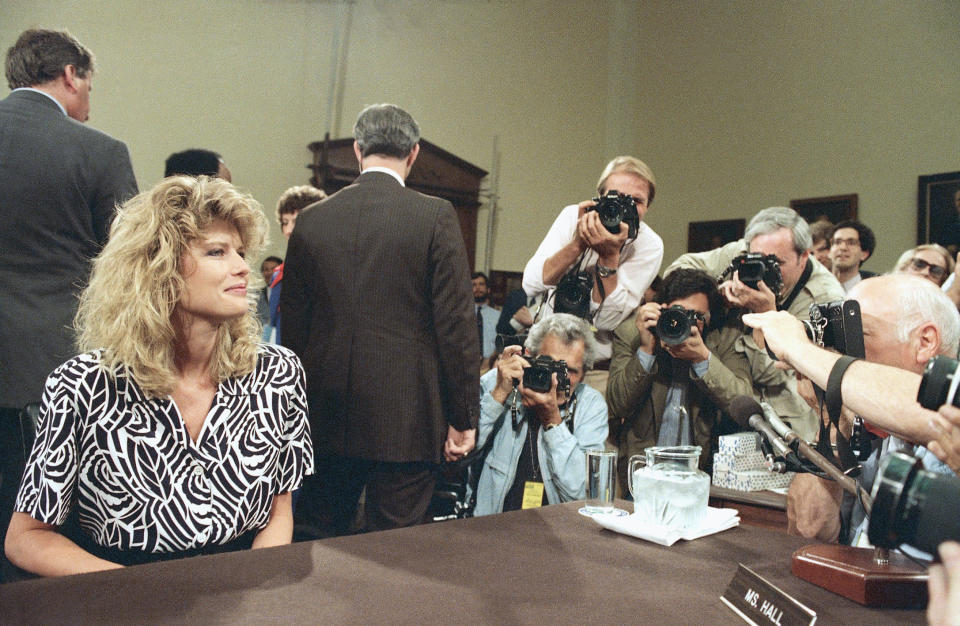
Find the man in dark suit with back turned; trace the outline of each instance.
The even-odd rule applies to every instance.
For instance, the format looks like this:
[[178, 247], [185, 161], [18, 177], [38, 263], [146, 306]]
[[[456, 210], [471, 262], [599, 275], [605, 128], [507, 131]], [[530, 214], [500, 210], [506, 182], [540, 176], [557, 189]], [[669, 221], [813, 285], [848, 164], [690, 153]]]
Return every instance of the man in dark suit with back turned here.
[[472, 303], [469, 267], [457, 217], [449, 202], [406, 189], [404, 182], [419, 152], [419, 126], [405, 110], [383, 103], [365, 108], [356, 121], [354, 149], [362, 172], [355, 182], [300, 216], [289, 242], [280, 306], [284, 317], [282, 342], [302, 359], [306, 372], [311, 425], [317, 458], [315, 477], [305, 483], [297, 505], [296, 522], [323, 535], [348, 533], [362, 489], [366, 487], [364, 531], [414, 525], [423, 521], [433, 492], [435, 463], [463, 457], [474, 445], [479, 399], [479, 343]]
[[92, 53], [67, 32], [35, 29], [23, 32], [6, 54], [5, 71], [11, 92], [0, 104], [0, 316], [0, 528], [5, 532], [22, 465], [17, 415], [25, 404], [40, 401], [44, 382], [50, 371], [76, 353], [71, 322], [76, 310], [78, 289], [86, 282], [90, 262], [105, 241], [117, 205], [138, 191], [126, 145], [83, 124], [89, 117], [89, 97], [94, 70]]

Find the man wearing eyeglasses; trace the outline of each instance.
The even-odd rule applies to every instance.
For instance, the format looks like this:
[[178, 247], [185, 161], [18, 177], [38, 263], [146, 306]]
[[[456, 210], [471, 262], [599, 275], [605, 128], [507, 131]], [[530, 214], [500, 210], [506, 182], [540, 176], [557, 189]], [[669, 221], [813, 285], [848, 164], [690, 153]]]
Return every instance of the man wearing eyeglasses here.
[[865, 278], [876, 276], [876, 273], [860, 269], [862, 264], [871, 256], [875, 246], [875, 237], [871, 229], [860, 221], [854, 220], [847, 220], [835, 225], [831, 239], [830, 256], [833, 274], [841, 284], [845, 292], [849, 292], [851, 288]]
[[[744, 237], [711, 251], [683, 254], [664, 271], [665, 277], [680, 268], [702, 269], [712, 276], [719, 277], [736, 257], [747, 251], [775, 258], [782, 277], [782, 286], [777, 294], [763, 281], [759, 281], [755, 288], [739, 280], [738, 272], [718, 288], [729, 306], [753, 313], [777, 310], [787, 311], [797, 319], [808, 320], [811, 304], [832, 302], [843, 298], [844, 292], [834, 275], [811, 256], [812, 237], [808, 223], [792, 209], [785, 207], [769, 207], [757, 213], [747, 225]], [[812, 438], [817, 428], [817, 417], [796, 393], [796, 381], [791, 379], [786, 386], [768, 386], [763, 389], [763, 398], [781, 415], [797, 415], [790, 425], [805, 438]], [[763, 349], [747, 331], [737, 341], [738, 349], [746, 350]]]
[[897, 262], [894, 269], [894, 273], [906, 273], [918, 275], [945, 289], [944, 284], [948, 277], [954, 270], [954, 261], [947, 250], [939, 244], [922, 244], [914, 248], [905, 251]]
[[[681, 268], [670, 273], [663, 280], [654, 302], [645, 303], [616, 329], [607, 395], [611, 421], [610, 430], [620, 452], [619, 475], [621, 493], [626, 493], [627, 459], [651, 446], [699, 445], [703, 449], [699, 464], [706, 469], [711, 460], [710, 449], [715, 427], [734, 396], [745, 394], [760, 399], [762, 389], [787, 386], [790, 376], [776, 367], [766, 354], [754, 345], [750, 347], [741, 344], [742, 331], [736, 317], [725, 319], [725, 305], [713, 276], [701, 270]], [[688, 319], [686, 323], [670, 324], [678, 312]], [[686, 328], [689, 323], [689, 337], [674, 329]], [[784, 413], [786, 419], [796, 418], [798, 414]]]

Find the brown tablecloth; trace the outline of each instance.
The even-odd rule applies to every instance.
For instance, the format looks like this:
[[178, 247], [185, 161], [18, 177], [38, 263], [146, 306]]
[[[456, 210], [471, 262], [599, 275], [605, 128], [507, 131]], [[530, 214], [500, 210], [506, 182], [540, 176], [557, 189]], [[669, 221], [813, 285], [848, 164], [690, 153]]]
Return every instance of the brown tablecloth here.
[[580, 502], [539, 509], [391, 531], [133, 567], [124, 570], [0, 585], [0, 623], [183, 623], [283, 622], [288, 623], [695, 623], [699, 624], [742, 623], [719, 599], [741, 561], [818, 613], [818, 623], [923, 623], [922, 611], [868, 609], [790, 575], [790, 554], [807, 541], [780, 533], [742, 526], [702, 539], [663, 547], [605, 530], [577, 512]]

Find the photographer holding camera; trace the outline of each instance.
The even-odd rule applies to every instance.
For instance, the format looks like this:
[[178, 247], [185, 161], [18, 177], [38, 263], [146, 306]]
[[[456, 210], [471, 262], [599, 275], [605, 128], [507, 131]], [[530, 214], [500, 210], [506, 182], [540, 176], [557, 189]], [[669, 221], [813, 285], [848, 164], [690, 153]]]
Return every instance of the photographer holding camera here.
[[713, 430], [732, 399], [740, 394], [760, 398], [760, 388], [786, 385], [790, 377], [774, 366], [773, 361], [762, 351], [742, 343], [743, 332], [736, 319], [723, 320], [724, 306], [714, 278], [700, 270], [678, 269], [664, 278], [655, 302], [646, 303], [616, 329], [607, 398], [611, 415], [611, 429], [622, 456], [621, 489], [625, 494], [625, 459], [651, 446], [698, 445], [705, 451], [700, 458], [702, 468], [709, 464]]
[[[799, 320], [808, 320], [810, 304], [836, 301], [845, 298], [842, 286], [828, 270], [810, 256], [809, 249], [812, 243], [809, 225], [794, 210], [784, 207], [770, 207], [759, 212], [748, 223], [744, 238], [711, 251], [682, 255], [667, 268], [666, 274], [683, 267], [703, 270], [712, 276], [724, 279], [719, 288], [729, 306], [754, 313], [784, 309]], [[779, 414], [797, 415], [789, 424], [808, 441], [817, 430], [817, 418], [812, 410], [806, 411], [796, 403], [796, 381], [790, 381], [785, 391], [767, 390], [765, 399]], [[765, 348], [755, 336], [746, 341], [752, 347]], [[748, 271], [751, 275], [749, 281], [745, 275]]]
[[534, 324], [526, 341], [527, 357], [519, 345], [505, 346], [495, 368], [482, 377], [477, 449], [483, 448], [493, 438], [479, 478], [475, 515], [483, 515], [585, 498], [586, 484], [585, 450], [603, 448], [607, 433], [607, 407], [602, 395], [581, 382], [595, 358], [596, 342], [588, 325], [584, 320], [569, 314], [553, 314]]
[[793, 210], [785, 207], [771, 207], [758, 212], [747, 225], [744, 238], [711, 251], [682, 255], [666, 269], [667, 274], [681, 267], [701, 269], [713, 276], [721, 277], [736, 258], [748, 252], [770, 257], [779, 267], [783, 285], [775, 295], [765, 280], [754, 285], [746, 285], [735, 274], [720, 285], [721, 292], [730, 305], [756, 313], [785, 309], [799, 319], [809, 319], [809, 305], [844, 299], [844, 291], [835, 277], [809, 254], [812, 241], [809, 224]]
[[[655, 181], [651, 169], [640, 160], [629, 156], [620, 156], [609, 162], [598, 180], [597, 188], [600, 198], [565, 207], [524, 269], [523, 288], [529, 297], [547, 294], [540, 311], [542, 316], [555, 312], [568, 312], [590, 320], [597, 330], [598, 354], [597, 370], [608, 370], [613, 331], [639, 303], [644, 292], [659, 272], [663, 257], [663, 241], [643, 220], [655, 193]], [[592, 384], [602, 389], [606, 379], [601, 375]]]

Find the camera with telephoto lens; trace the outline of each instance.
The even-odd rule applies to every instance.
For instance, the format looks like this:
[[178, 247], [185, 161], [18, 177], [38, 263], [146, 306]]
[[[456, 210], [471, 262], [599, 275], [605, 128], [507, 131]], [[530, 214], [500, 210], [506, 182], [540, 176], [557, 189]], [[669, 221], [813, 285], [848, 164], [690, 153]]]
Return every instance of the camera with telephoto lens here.
[[783, 280], [778, 261], [775, 255], [765, 255], [760, 253], [744, 252], [733, 259], [730, 264], [720, 277], [721, 281], [726, 280], [737, 271], [740, 282], [755, 290], [759, 290], [759, 284], [762, 280], [775, 295], [779, 297], [783, 284]]
[[705, 318], [700, 312], [687, 309], [679, 305], [674, 305], [666, 309], [662, 310], [654, 330], [661, 343], [665, 345], [678, 345], [684, 341], [690, 336], [692, 327], [698, 320], [705, 323]]
[[584, 319], [590, 319], [590, 305], [593, 287], [593, 276], [588, 272], [577, 272], [575, 268], [562, 277], [558, 283], [554, 295], [554, 304], [553, 308], [555, 313], [568, 313]]
[[640, 219], [635, 201], [632, 196], [622, 194], [614, 190], [610, 190], [604, 195], [593, 200], [596, 204], [585, 211], [596, 211], [604, 227], [612, 234], [619, 234], [621, 221], [628, 225], [628, 239], [636, 239], [639, 227]]
[[923, 374], [917, 397], [918, 402], [926, 409], [936, 411], [944, 404], [960, 407], [960, 400], [957, 396], [957, 387], [960, 380], [957, 376], [957, 372], [960, 362], [950, 357], [939, 355], [929, 361]]
[[854, 300], [848, 300], [820, 304], [812, 303], [809, 310], [810, 320], [802, 320], [808, 338], [819, 346], [834, 349], [843, 354], [863, 359], [865, 355], [863, 336], [862, 321], [859, 303]]
[[495, 338], [495, 347], [497, 352], [502, 352], [507, 347], [516, 345], [523, 347], [529, 334], [516, 334], [512, 335], [506, 334], [497, 334]]
[[545, 355], [540, 355], [530, 361], [530, 366], [524, 370], [523, 381], [524, 388], [539, 392], [545, 392], [550, 391], [552, 384], [552, 374], [557, 373], [557, 391], [564, 393], [569, 393], [571, 387], [568, 375], [566, 362], [562, 360], [555, 361], [552, 357]]
[[901, 451], [888, 453], [881, 461], [872, 491], [872, 504], [868, 527], [868, 539], [875, 546], [893, 549], [905, 543], [930, 554], [936, 554], [937, 545], [946, 540], [960, 540], [960, 518], [956, 515], [960, 507], [960, 480], [955, 475], [932, 472], [924, 468], [921, 460]]

